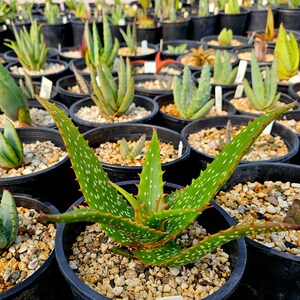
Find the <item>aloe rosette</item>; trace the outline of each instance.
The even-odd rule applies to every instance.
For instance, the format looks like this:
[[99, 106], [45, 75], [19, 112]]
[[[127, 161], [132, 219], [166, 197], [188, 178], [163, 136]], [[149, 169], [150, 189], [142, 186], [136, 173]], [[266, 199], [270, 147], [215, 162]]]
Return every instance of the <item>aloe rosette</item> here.
[[167, 195], [163, 191], [162, 171], [159, 150], [159, 143], [156, 131], [154, 130], [149, 149], [147, 153], [140, 178], [137, 196], [134, 196], [109, 180], [93, 151], [78, 130], [62, 111], [48, 101], [38, 97], [39, 101], [53, 117], [66, 145], [71, 161], [83, 194], [88, 205], [88, 208], [75, 208], [71, 211], [62, 214], [42, 215], [44, 219], [55, 222], [64, 222], [69, 223], [85, 221], [98, 222], [105, 233], [121, 246], [112, 250], [120, 254], [135, 257], [147, 265], [176, 266], [194, 262], [220, 245], [241, 237], [269, 231], [279, 231], [300, 228], [295, 224], [271, 223], [262, 221], [246, 224], [239, 224], [209, 236], [191, 247], [183, 248], [174, 243], [174, 239], [188, 227], [209, 204], [237, 166], [241, 159], [264, 129], [273, 119], [290, 109], [294, 105], [289, 105], [269, 112], [251, 123], [229, 143], [225, 145], [224, 149], [198, 178], [192, 181], [191, 185]]

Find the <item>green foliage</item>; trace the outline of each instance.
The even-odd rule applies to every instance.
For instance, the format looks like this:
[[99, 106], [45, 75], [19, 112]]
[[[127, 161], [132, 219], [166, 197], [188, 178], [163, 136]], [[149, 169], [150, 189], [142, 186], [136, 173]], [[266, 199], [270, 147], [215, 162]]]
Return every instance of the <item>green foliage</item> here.
[[225, 146], [223, 150], [206, 169], [189, 186], [165, 196], [163, 189], [163, 185], [158, 136], [155, 130], [153, 134], [143, 167], [138, 186], [138, 194], [134, 196], [110, 181], [107, 176], [93, 151], [74, 125], [61, 110], [47, 101], [39, 98], [42, 104], [53, 117], [66, 145], [75, 172], [83, 194], [88, 205], [88, 208], [77, 208], [72, 211], [56, 215], [46, 215], [42, 217], [51, 221], [68, 223], [85, 221], [94, 222], [99, 222], [103, 231], [117, 243], [123, 246], [114, 248], [116, 253], [134, 256], [146, 265], [178, 266], [194, 262], [221, 245], [237, 238], [254, 234], [275, 231], [280, 231], [299, 228], [299, 225], [291, 224], [259, 222], [244, 224], [239, 224], [209, 236], [191, 247], [181, 247], [175, 244], [174, 239], [188, 227], [209, 204], [228, 179], [255, 140], [272, 120], [291, 108], [294, 104], [269, 112], [262, 117], [257, 118], [229, 143]]
[[270, 71], [269, 67], [266, 67], [266, 73], [264, 79], [259, 66], [255, 55], [252, 51], [251, 64], [251, 69], [252, 89], [250, 86], [247, 79], [244, 79], [245, 93], [255, 109], [261, 111], [265, 111], [272, 108], [279, 99], [281, 94], [279, 93], [277, 94], [278, 67], [278, 59], [275, 57]]
[[278, 59], [278, 80], [287, 80], [292, 77], [298, 73], [299, 65], [299, 47], [297, 42], [292, 32], [287, 33], [282, 23], [279, 28], [277, 39], [275, 47], [274, 54]]
[[300, 4], [300, 1], [298, 0], [288, 0], [288, 8], [291, 9], [298, 9]]
[[230, 29], [224, 28], [223, 28], [218, 36], [218, 39], [219, 45], [223, 45], [227, 46], [231, 45], [233, 34], [232, 30], [229, 28]]
[[209, 64], [205, 63], [198, 81], [198, 88], [195, 88], [193, 81], [191, 77], [191, 72], [189, 67], [185, 65], [183, 72], [182, 84], [177, 76], [174, 79], [174, 86], [173, 90], [174, 102], [179, 113], [181, 117], [186, 119], [195, 120], [204, 117], [212, 107], [214, 103], [214, 99], [210, 99], [211, 86], [210, 81], [210, 69]]
[[115, 38], [112, 44], [112, 38], [108, 20], [105, 14], [103, 14], [103, 46], [102, 46], [100, 38], [97, 27], [95, 22], [93, 22], [92, 29], [92, 34], [90, 31], [88, 21], [86, 21], [84, 31], [84, 38], [87, 46], [87, 50], [85, 54], [85, 59], [87, 66], [92, 66], [94, 69], [99, 63], [104, 62], [108, 66], [110, 70], [113, 68], [114, 61], [118, 54], [119, 46], [119, 41]]
[[34, 93], [35, 95], [34, 86], [31, 78], [25, 71], [24, 75], [24, 79], [19, 79], [19, 86], [22, 92], [22, 93], [26, 99], [34, 99]]
[[18, 121], [22, 124], [30, 125], [31, 121], [30, 122], [30, 117], [28, 104], [22, 92], [5, 68], [1, 63], [0, 66], [0, 108], [3, 113], [10, 119], [14, 121]]
[[119, 142], [120, 150], [122, 159], [126, 161], [133, 161], [136, 157], [140, 155], [145, 144], [146, 140], [146, 134], [143, 134], [137, 142], [132, 146], [127, 142], [125, 138], [121, 139]]
[[68, 8], [70, 11], [75, 11], [77, 4], [76, 0], [66, 0], [65, 3], [65, 4]]
[[76, 6], [75, 11], [75, 17], [80, 19], [83, 20], [87, 18], [88, 18], [89, 12], [88, 13], [87, 8], [83, 1], [79, 1]]
[[10, 9], [7, 3], [1, 1], [0, 4], [0, 20], [1, 22], [5, 21], [8, 13], [9, 13]]
[[239, 14], [240, 12], [240, 8], [238, 2], [238, 0], [228, 0], [228, 1], [225, 5], [224, 10], [226, 14]]
[[18, 13], [24, 18], [22, 19], [30, 19], [32, 18], [32, 14], [33, 2], [25, 1], [24, 3], [20, 4], [19, 5]]
[[13, 125], [8, 119], [5, 124], [4, 131], [4, 133], [0, 132], [0, 165], [2, 168], [9, 169], [15, 168], [20, 166], [23, 162], [23, 146], [21, 141], [18, 135], [16, 130]]
[[76, 82], [79, 88], [80, 93], [83, 94], [91, 94], [92, 92], [92, 90], [90, 86], [85, 79], [78, 71], [76, 67], [74, 65], [72, 61], [71, 63], [70, 63], [73, 69], [76, 80]]
[[187, 45], [188, 44], [181, 44], [176, 46], [168, 45], [167, 44], [167, 49], [168, 53], [177, 54], [182, 54], [186, 51]]
[[0, 205], [0, 250], [1, 252], [9, 247], [14, 242], [18, 232], [19, 223], [18, 214], [14, 198], [9, 191], [5, 190], [4, 189]]
[[198, 16], [202, 17], [204, 16], [208, 16], [209, 14], [209, 9], [208, 0], [201, 0], [199, 1]]
[[[228, 51], [223, 51], [217, 50], [215, 56], [214, 69], [214, 73], [213, 77], [214, 81], [214, 84], [233, 84], [235, 80], [237, 75], [238, 67], [232, 68], [232, 63], [231, 65], [230, 57]], [[221, 57], [222, 55], [223, 59], [222, 61]]]
[[61, 17], [60, 16], [60, 10], [58, 5], [56, 4], [54, 4], [46, 3], [44, 12], [44, 16], [46, 19], [47, 24], [53, 25], [55, 24], [59, 24], [60, 22]]
[[126, 34], [123, 29], [120, 29], [120, 31], [124, 39], [127, 46], [130, 50], [130, 54], [133, 55], [137, 54], [136, 53], [137, 47], [137, 41], [136, 28], [136, 24], [134, 21], [131, 27], [129, 23], [127, 26]]
[[[134, 80], [131, 74], [131, 65], [128, 57], [126, 61], [126, 67], [123, 58], [120, 58], [120, 62], [118, 68], [118, 87], [109, 69], [105, 63], [99, 64], [96, 69], [90, 68], [91, 72], [91, 81], [93, 93], [92, 92], [91, 97], [95, 103], [99, 108], [101, 115], [109, 121], [115, 116], [120, 116], [126, 113], [129, 107], [132, 103], [134, 98]], [[99, 83], [99, 85], [96, 79], [97, 76]]]
[[13, 50], [16, 54], [21, 64], [25, 69], [39, 71], [45, 66], [48, 49], [45, 44], [43, 35], [40, 31], [42, 25], [38, 25], [36, 20], [33, 20], [29, 31], [29, 33], [25, 26], [19, 33], [13, 23], [13, 29], [15, 37], [15, 41], [13, 40], [6, 39], [4, 44]]
[[108, 18], [111, 23], [115, 25], [119, 25], [119, 21], [121, 20], [125, 20], [125, 16], [126, 17], [124, 4], [121, 3], [117, 5], [110, 5], [108, 11], [110, 15]]

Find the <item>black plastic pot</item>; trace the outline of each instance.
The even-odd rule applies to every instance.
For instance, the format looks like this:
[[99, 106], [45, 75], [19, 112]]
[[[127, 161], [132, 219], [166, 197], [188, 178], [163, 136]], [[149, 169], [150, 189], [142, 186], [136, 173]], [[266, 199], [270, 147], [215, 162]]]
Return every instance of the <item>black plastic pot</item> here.
[[[50, 202], [56, 206], [61, 211], [65, 211], [70, 204], [80, 197], [81, 193], [78, 191], [79, 187], [75, 179], [74, 171], [69, 167], [71, 166], [68, 156], [56, 164], [43, 170], [30, 174], [19, 176], [0, 178], [0, 188], [9, 190], [13, 193], [20, 193], [27, 194], [43, 202]], [[58, 131], [52, 129], [28, 127], [26, 128], [18, 128], [17, 131], [21, 139], [22, 143], [31, 143], [37, 141], [50, 141], [57, 146], [65, 149], [63, 141]]]
[[[233, 59], [232, 63], [231, 63], [233, 68], [238, 65], [239, 61], [239, 59], [236, 53], [230, 50], [225, 50], [223, 51], [228, 51], [230, 59]], [[202, 70], [202, 66], [195, 66], [189, 65], [190, 70], [193, 72], [197, 71], [201, 71]], [[187, 56], [191, 54], [189, 53], [181, 55], [177, 58], [177, 61], [179, 61], [182, 67], [183, 68], [184, 68], [184, 64], [182, 62], [182, 57], [183, 59], [186, 55]], [[211, 70], [213, 70], [213, 66], [210, 66]]]
[[7, 21], [6, 24], [7, 26], [9, 31], [10, 31], [12, 39], [15, 39], [14, 35], [13, 26], [12, 28], [12, 23], [14, 23], [14, 25], [18, 33], [20, 33], [20, 31], [25, 25], [25, 27], [28, 31], [30, 30], [31, 22], [30, 20], [26, 19], [20, 19], [17, 18], [10, 20], [9, 24]]
[[211, 14], [211, 15], [203, 17], [199, 17], [198, 15], [190, 15], [190, 23], [188, 35], [188, 38], [192, 40], [196, 40], [200, 41], [203, 37], [216, 34], [218, 29], [218, 22], [219, 18], [218, 14], [215, 15]]
[[[190, 40], [169, 40], [163, 42], [163, 48], [162, 46], [161, 57], [163, 59], [172, 59], [176, 60], [181, 54], [176, 54], [170, 53], [166, 50], [168, 50], [168, 46], [178, 46], [184, 44], [186, 44], [186, 52], [190, 52], [191, 47], [192, 48], [196, 48], [197, 50], [200, 46], [204, 46], [202, 47], [206, 48], [206, 44], [202, 42], [198, 41]], [[161, 46], [158, 43], [157, 47]]]
[[[69, 63], [70, 61], [76, 59], [73, 57], [71, 57], [64, 54], [64, 52], [69, 51], [80, 51], [80, 48], [78, 47], [62, 47], [61, 52], [59, 54], [59, 59]], [[77, 58], [81, 58], [81, 54], [80, 57]]]
[[[55, 259], [55, 251], [53, 251], [43, 265], [29, 277], [9, 290], [1, 293], [0, 299], [14, 300], [29, 299], [60, 299], [71, 296], [71, 292], [70, 288], [60, 272]], [[24, 207], [30, 209], [34, 209], [39, 212], [40, 211], [47, 214], [58, 213], [58, 209], [49, 203], [43, 203], [25, 194], [13, 194], [17, 207]]]
[[10, 49], [10, 48], [5, 45], [4, 44], [5, 39], [12, 39], [13, 37], [11, 32], [5, 25], [3, 26], [4, 25], [0, 26], [0, 53], [4, 53]]
[[205, 43], [207, 46], [207, 48], [210, 48], [224, 50], [233, 50], [238, 49], [248, 44], [249, 39], [247, 37], [243, 36], [233, 35], [232, 39], [234, 39], [242, 43], [242, 44], [238, 46], [230, 45], [215, 45], [210, 43], [213, 41], [218, 41], [218, 35], [212, 35], [210, 36], [206, 36], [201, 39], [201, 41]]
[[[82, 282], [70, 267], [68, 262], [68, 258], [71, 253], [71, 245], [75, 242], [76, 238], [85, 228], [85, 226], [91, 223], [74, 223], [72, 224], [59, 224], [56, 236], [56, 255], [60, 270], [72, 288], [74, 299], [95, 300], [93, 299], [103, 300], [108, 298], [101, 295]], [[244, 239], [239, 239], [223, 246], [224, 250], [229, 252], [231, 263], [234, 268], [230, 277], [226, 283], [215, 293], [205, 298], [207, 300], [214, 300], [227, 299], [234, 291], [238, 285], [243, 273], [246, 261], [246, 250], [244, 242]], [[217, 232], [221, 229], [226, 229], [232, 224], [232, 220], [225, 211], [215, 204], [213, 202], [213, 208], [205, 210], [198, 218], [198, 222], [206, 228], [211, 233]], [[129, 181], [129, 182], [118, 183], [129, 192], [136, 193], [136, 181]], [[165, 192], [167, 193], [182, 187], [167, 183], [165, 184]], [[73, 204], [76, 206], [83, 202], [83, 198]]]
[[[234, 53], [235, 51], [239, 57], [239, 59], [247, 60], [250, 66], [251, 61], [251, 60], [252, 59], [248, 60], [243, 57], [242, 58], [243, 53], [250, 53], [250, 57], [251, 57], [251, 53], [254, 49], [254, 45], [252, 44], [253, 45], [249, 45], [241, 47], [240, 48], [234, 49]], [[271, 66], [273, 61], [273, 60], [271, 61], [258, 61], [259, 66]], [[267, 54], [273, 54], [274, 52], [274, 47], [273, 49], [272, 45], [268, 45], [267, 52]]]
[[[282, 93], [279, 99], [279, 101], [284, 103], [287, 104], [294, 102], [294, 101], [288, 94]], [[227, 102], [230, 102], [234, 97], [235, 91], [230, 91], [224, 94], [223, 95], [223, 100]], [[238, 114], [242, 115], [255, 116], [259, 116], [263, 114], [264, 113], [258, 114], [240, 110], [236, 108]], [[297, 104], [294, 108], [293, 110], [299, 110], [299, 105]], [[246, 97], [244, 93], [242, 97]]]
[[[69, 69], [69, 65], [66, 62], [58, 60], [51, 59], [47, 59], [47, 62], [51, 62], [58, 63], [64, 65], [64, 69], [58, 72], [53, 73], [49, 74], [33, 75], [31, 77], [33, 81], [36, 81], [41, 82], [43, 76], [44, 76], [53, 82], [54, 85], [58, 79], [62, 77], [67, 75]], [[23, 80], [24, 76], [25, 75], [15, 74], [11, 71], [11, 68], [16, 67], [21, 67], [21, 65], [19, 62], [15, 62], [7, 65], [6, 68], [8, 72], [13, 79], [17, 81], [22, 78]]]
[[[107, 142], [116, 142], [124, 138], [128, 141], [138, 140], [142, 134], [146, 133], [147, 140], [150, 140], [153, 132], [153, 128], [156, 128], [159, 140], [166, 143], [173, 145], [175, 149], [178, 149], [180, 141], [182, 144], [182, 156], [172, 161], [162, 164], [162, 168], [164, 172], [163, 177], [163, 181], [172, 182], [179, 184], [184, 184], [185, 163], [190, 153], [190, 148], [186, 140], [178, 133], [162, 127], [154, 127], [150, 125], [142, 124], [111, 124], [88, 131], [84, 135], [85, 139], [89, 142], [90, 147], [95, 148], [101, 144]], [[103, 168], [113, 182], [117, 182], [127, 180], [138, 180], [142, 170], [142, 166], [125, 166], [101, 162]]]
[[[60, 97], [59, 101], [68, 107], [69, 107], [74, 103], [79, 100], [85, 98], [89, 96], [88, 94], [79, 94], [68, 90], [68, 86], [69, 87], [76, 85], [76, 79], [75, 75], [69, 75], [59, 79], [56, 83], [56, 87]], [[84, 78], [89, 82], [90, 78], [87, 74]]]
[[140, 42], [143, 40], [147, 40], [149, 44], [150, 43], [155, 44], [159, 43], [162, 37], [162, 27], [159, 25], [155, 26], [157, 27], [151, 28], [141, 28], [137, 27], [136, 29], [137, 35], [137, 41]]
[[73, 45], [73, 41], [72, 28], [70, 22], [66, 22], [68, 23], [50, 24], [43, 23], [43, 25], [41, 28], [41, 32], [44, 36], [45, 44], [46, 42], [47, 47], [53, 47], [58, 48], [58, 44], [61, 44], [61, 47], [66, 47], [71, 46]]
[[[160, 110], [159, 111], [157, 123], [158, 125], [171, 129], [180, 133], [184, 127], [192, 122], [192, 120], [178, 118], [169, 114], [165, 113]], [[174, 103], [174, 99], [173, 94], [169, 94], [167, 95], [156, 96], [155, 100], [160, 108], [171, 103]], [[223, 110], [224, 110], [228, 112], [228, 114], [232, 115], [236, 113], [236, 110], [232, 104], [227, 102], [223, 102]]]
[[[96, 105], [91, 98], [86, 98], [81, 100], [80, 100], [71, 105], [69, 109], [69, 113], [73, 121], [82, 133], [92, 129], [106, 125], [108, 123], [100, 123], [83, 120], [77, 117], [76, 114], [79, 109], [83, 107], [88, 107]], [[153, 101], [149, 98], [144, 96], [138, 95], [134, 95], [134, 102], [136, 106], [140, 106], [152, 112], [150, 115], [141, 119], [125, 122], [126, 124], [131, 123], [148, 123], [152, 124], [154, 121], [158, 112], [158, 105]]]
[[[248, 258], [244, 275], [241, 283], [232, 297], [233, 300], [242, 299], [280, 299], [291, 300], [298, 299], [300, 291], [300, 257], [285, 253], [276, 250], [265, 246], [246, 237], [247, 250]], [[239, 165], [228, 182], [223, 188], [227, 190], [239, 183], [253, 182], [278, 181], [296, 183], [300, 183], [300, 167], [295, 165], [278, 163], [266, 164]]]
[[296, 93], [300, 91], [300, 82], [297, 83], [293, 84], [291, 84], [289, 85], [288, 90], [288, 94], [295, 100], [300, 101], [300, 93], [298, 96], [298, 93]]
[[247, 10], [241, 9], [240, 13], [236, 14], [227, 14], [222, 11], [219, 12], [219, 28], [218, 32], [220, 32], [223, 28], [232, 29], [234, 35], [245, 35], [246, 31], [247, 17], [248, 19], [249, 11]]
[[[8, 63], [19, 62], [19, 60], [14, 50], [9, 50], [4, 53], [4, 58]], [[50, 59], [57, 59], [58, 54], [58, 50], [55, 48], [51, 47], [48, 49], [47, 58]]]
[[178, 40], [183, 40], [187, 39], [188, 35], [188, 31], [190, 19], [178, 19], [174, 22], [171, 22], [166, 20], [161, 22], [162, 30], [162, 37], [164, 41], [171, 40], [175, 40], [180, 39]]
[[[152, 49], [153, 51], [153, 52], [146, 54], [131, 55], [127, 56], [120, 54], [120, 49], [119, 51], [119, 56], [122, 56], [125, 60], [127, 57], [131, 60], [129, 61], [142, 60], [154, 60], [158, 50], [156, 45], [154, 44], [148, 43], [148, 48]], [[120, 43], [120, 48], [127, 47], [126, 43]], [[141, 45], [141, 43], [137, 43], [137, 46], [140, 47]]]
[[285, 29], [299, 31], [300, 29], [300, 25], [299, 21], [300, 15], [300, 9], [291, 9], [285, 8], [287, 9], [281, 8], [280, 7], [277, 11], [275, 19], [275, 27], [279, 27], [281, 23], [283, 23], [285, 28]]
[[115, 37], [120, 43], [124, 43], [125, 41], [121, 33], [120, 29], [122, 29], [125, 33], [126, 31], [126, 27], [128, 26], [124, 25], [118, 25], [110, 24], [109, 27], [110, 25], [111, 34], [113, 39], [113, 41]]
[[135, 92], [136, 94], [146, 96], [152, 99], [159, 95], [163, 95], [172, 93], [172, 88], [168, 89], [149, 89], [142, 87], [137, 86], [138, 83], [142, 83], [146, 81], [154, 81], [160, 78], [160, 80], [167, 81], [165, 82], [173, 81], [174, 77], [175, 76], [170, 75], [160, 74], [137, 74], [133, 76], [135, 84]]
[[[181, 133], [188, 140], [189, 135], [200, 131], [205, 129], [214, 128], [212, 127], [220, 128], [224, 128], [230, 119], [232, 126], [236, 126], [243, 125], [247, 126], [249, 122], [253, 120], [255, 117], [248, 116], [230, 115], [232, 116], [212, 117], [198, 120], [191, 123], [184, 127]], [[289, 152], [285, 155], [280, 157], [268, 160], [260, 161], [262, 163], [289, 162], [293, 156], [295, 156], [298, 151], [299, 147], [299, 140], [296, 134], [287, 128], [275, 122], [272, 128], [271, 134], [275, 136], [280, 136], [285, 143], [288, 148]], [[215, 157], [211, 155], [206, 154], [195, 149], [191, 146], [191, 159], [194, 159], [195, 165], [197, 163], [201, 170], [205, 169], [207, 164], [212, 162]], [[247, 161], [240, 161], [240, 164], [249, 165], [258, 163], [257, 162]]]

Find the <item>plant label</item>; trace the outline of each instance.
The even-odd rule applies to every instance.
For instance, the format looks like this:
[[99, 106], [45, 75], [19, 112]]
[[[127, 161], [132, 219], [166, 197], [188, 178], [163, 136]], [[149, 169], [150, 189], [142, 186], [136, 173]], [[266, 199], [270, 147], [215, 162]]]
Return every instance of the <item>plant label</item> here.
[[119, 26], [125, 26], [125, 20], [124, 19], [120, 19], [118, 23]]
[[239, 84], [236, 89], [235, 91], [234, 98], [241, 98], [243, 94], [244, 89], [244, 85], [243, 84]]
[[241, 60], [239, 63], [239, 65], [237, 75], [234, 83], [237, 84], [241, 84], [244, 79], [247, 66], [248, 62], [245, 60]]
[[65, 14], [62, 18], [62, 23], [65, 24], [66, 24], [68, 20], [67, 21], [67, 17]]
[[147, 40], [143, 40], [141, 41], [142, 53], [143, 55], [147, 54], [148, 43]]
[[183, 148], [183, 144], [182, 141], [180, 141], [178, 147], [178, 157], [179, 159], [182, 155]]
[[254, 31], [250, 36], [248, 42], [248, 44], [252, 44], [253, 43], [256, 32]]
[[62, 44], [58, 43], [58, 52], [61, 53], [61, 45]]
[[183, 300], [183, 297], [181, 296], [169, 296], [165, 297], [159, 298], [159, 300]]
[[156, 73], [156, 62], [154, 61], [148, 61], [144, 62], [144, 73]]
[[222, 109], [222, 87], [220, 86], [216, 86], [215, 89], [215, 106], [218, 113], [221, 113]]
[[214, 13], [215, 9], [215, 4], [213, 3], [209, 3], [209, 13]]
[[271, 134], [272, 129], [273, 127], [274, 121], [272, 121], [263, 131], [262, 133], [265, 134]]
[[43, 76], [42, 79], [41, 83], [41, 87], [39, 96], [46, 99], [50, 99], [52, 90], [53, 82], [47, 78]]

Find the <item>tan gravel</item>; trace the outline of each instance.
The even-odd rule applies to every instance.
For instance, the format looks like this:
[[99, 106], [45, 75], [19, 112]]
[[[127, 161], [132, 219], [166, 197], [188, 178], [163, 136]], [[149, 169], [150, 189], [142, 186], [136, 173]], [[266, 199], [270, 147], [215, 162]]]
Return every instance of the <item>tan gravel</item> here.
[[[41, 70], [39, 71], [27, 70], [26, 68], [26, 72], [31, 76], [39, 75], [50, 74], [55, 73], [61, 71], [65, 69], [65, 65], [64, 64], [54, 63], [46, 63], [45, 67]], [[20, 75], [24, 75], [24, 69], [23, 67], [13, 66], [10, 69], [10, 71], [14, 74]]]

